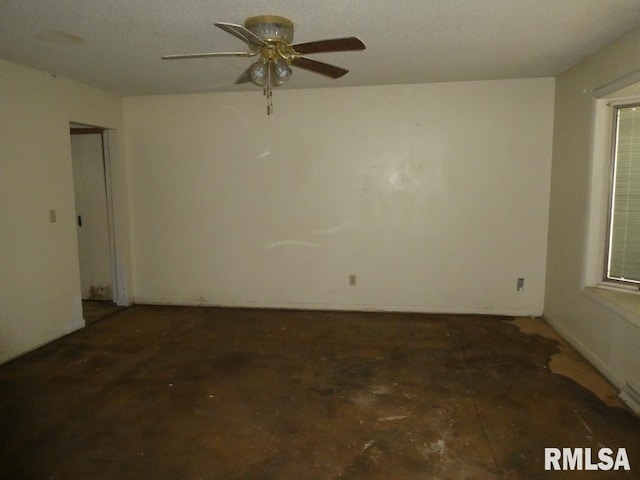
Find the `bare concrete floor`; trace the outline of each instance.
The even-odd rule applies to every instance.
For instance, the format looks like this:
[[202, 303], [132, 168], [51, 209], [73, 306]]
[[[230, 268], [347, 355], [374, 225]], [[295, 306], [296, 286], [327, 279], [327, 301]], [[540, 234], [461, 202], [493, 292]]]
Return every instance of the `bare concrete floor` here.
[[[540, 320], [520, 322], [501, 317], [293, 311], [134, 306], [0, 367], [0, 479], [263, 479], [623, 479], [640, 478], [640, 419], [615, 403], [615, 392], [589, 367], [579, 368], [580, 375], [599, 377], [597, 393], [550, 367], [550, 360], [569, 351], [561, 340], [538, 333], [549, 328]], [[544, 447], [626, 448], [632, 471], [585, 472], [544, 470]]]

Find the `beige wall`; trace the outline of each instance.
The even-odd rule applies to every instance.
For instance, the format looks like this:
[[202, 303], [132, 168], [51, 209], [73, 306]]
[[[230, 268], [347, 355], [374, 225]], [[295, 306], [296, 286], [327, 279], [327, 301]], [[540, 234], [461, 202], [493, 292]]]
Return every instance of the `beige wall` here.
[[[553, 78], [480, 82], [309, 90], [277, 90], [274, 94], [275, 114], [268, 118], [262, 92], [125, 98], [126, 156], [130, 165], [135, 300], [144, 303], [214, 304], [243, 306], [406, 310], [413, 311], [541, 314], [543, 305], [554, 91]], [[516, 292], [517, 277], [526, 278], [525, 290]], [[348, 275], [357, 274], [357, 286], [348, 286]]]
[[546, 294], [545, 299], [545, 317], [588, 358], [619, 387], [630, 381], [640, 386], [640, 323], [633, 322], [604, 302], [596, 301], [597, 296], [583, 288], [586, 268], [587, 229], [590, 221], [589, 214], [591, 174], [591, 155], [595, 100], [591, 92], [593, 88], [603, 85], [640, 68], [640, 28], [636, 28], [618, 41], [590, 57], [559, 77], [556, 86], [555, 117]]
[[[261, 92], [226, 94], [127, 98], [123, 101], [115, 95], [0, 60], [1, 129], [0, 248], [0, 362], [82, 327], [70, 146], [68, 121], [116, 128], [112, 169], [120, 284], [140, 302], [399, 310], [416, 311], [539, 314], [543, 300], [554, 81], [547, 79], [275, 92], [276, 114], [267, 118]], [[518, 276], [527, 279], [523, 293], [514, 289]], [[355, 288], [347, 285], [350, 273], [359, 276]], [[57, 211], [57, 223], [48, 223], [50, 209]], [[129, 232], [129, 197], [132, 205], [132, 228]], [[129, 236], [135, 249], [129, 255]], [[125, 168], [125, 131], [128, 173]]]
[[[0, 362], [6, 360], [83, 326], [81, 307], [69, 127], [70, 120], [122, 130], [122, 103], [119, 97], [41, 72], [0, 60], [0, 208]], [[112, 169], [117, 186], [113, 190], [117, 213], [117, 230], [122, 239], [128, 238], [126, 187], [123, 165], [117, 160]], [[128, 255], [124, 239], [118, 260], [122, 263], [122, 281], [126, 282]], [[49, 212], [56, 209], [57, 223], [49, 223]]]

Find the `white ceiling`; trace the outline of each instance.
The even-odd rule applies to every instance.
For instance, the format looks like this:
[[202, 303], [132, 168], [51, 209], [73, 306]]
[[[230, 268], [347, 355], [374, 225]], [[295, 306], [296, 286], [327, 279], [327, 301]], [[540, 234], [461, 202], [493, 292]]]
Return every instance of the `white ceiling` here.
[[139, 0], [0, 0], [0, 58], [64, 76], [123, 95], [233, 91], [259, 88], [251, 84], [235, 86], [234, 81], [253, 60], [244, 58], [161, 60], [160, 55], [181, 53], [243, 50], [244, 43], [213, 25], [217, 21], [241, 24], [250, 16], [272, 14], [288, 17], [295, 22], [295, 43], [353, 35], [361, 38], [368, 47], [365, 51], [309, 55], [314, 59], [348, 68], [350, 73], [336, 81], [298, 68], [285, 88], [303, 88], [555, 76], [640, 23], [640, 0], [326, 0], [322, 2], [315, 0], [186, 0], [164, 1]]

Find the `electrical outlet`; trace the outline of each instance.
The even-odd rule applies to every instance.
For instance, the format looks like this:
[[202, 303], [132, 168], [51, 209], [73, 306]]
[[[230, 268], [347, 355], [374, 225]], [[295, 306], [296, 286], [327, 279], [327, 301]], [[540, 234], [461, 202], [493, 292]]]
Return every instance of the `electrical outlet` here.
[[55, 209], [51, 209], [50, 211], [49, 209], [49, 219], [50, 223], [55, 223], [57, 220], [56, 210]]
[[524, 288], [525, 283], [525, 279], [523, 278], [518, 278], [517, 283], [517, 291], [521, 292]]
[[355, 286], [357, 282], [357, 278], [355, 274], [351, 274], [350, 276], [349, 274], [349, 285], [351, 286]]

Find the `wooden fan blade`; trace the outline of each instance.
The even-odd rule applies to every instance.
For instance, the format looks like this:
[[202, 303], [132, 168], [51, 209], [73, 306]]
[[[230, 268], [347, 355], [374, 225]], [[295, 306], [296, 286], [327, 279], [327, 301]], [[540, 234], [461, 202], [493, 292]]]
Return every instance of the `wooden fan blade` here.
[[317, 61], [302, 57], [300, 57], [291, 61], [292, 65], [330, 77], [335, 79], [339, 78], [348, 73], [348, 70], [340, 67]]
[[241, 84], [248, 83], [252, 82], [250, 71], [251, 66], [242, 73], [234, 83], [235, 85]]
[[256, 50], [267, 45], [262, 39], [249, 30], [243, 26], [229, 23], [221, 22], [216, 22], [215, 25], [220, 28], [233, 35], [240, 39], [249, 45], [252, 49]]
[[228, 57], [232, 56], [237, 57], [251, 57], [257, 55], [258, 51], [254, 52], [223, 52], [201, 53], [188, 54], [166, 55], [160, 58], [166, 60], [181, 59], [197, 58], [220, 57]]
[[339, 38], [323, 40], [299, 44], [292, 45], [292, 48], [297, 52], [301, 54], [322, 53], [326, 52], [353, 51], [364, 50], [366, 47], [362, 41], [356, 37], [347, 37], [345, 38]]

